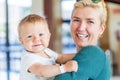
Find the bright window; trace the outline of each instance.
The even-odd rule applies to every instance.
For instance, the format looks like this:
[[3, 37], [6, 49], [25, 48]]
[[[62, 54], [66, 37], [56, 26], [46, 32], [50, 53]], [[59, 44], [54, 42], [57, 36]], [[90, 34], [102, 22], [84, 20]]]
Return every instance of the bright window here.
[[62, 27], [62, 32], [63, 30], [62, 35], [62, 40], [63, 48], [62, 52], [65, 53], [72, 53], [70, 52], [75, 53], [76, 51], [76, 47], [72, 38], [70, 31], [70, 21], [73, 8], [75, 1], [76, 0], [62, 0], [61, 4], [61, 8], [62, 10], [61, 9], [62, 13], [62, 22], [63, 20]]
[[[32, 0], [16, 0], [18, 1], [14, 0], [0, 0], [0, 80], [19, 80], [20, 63], [21, 51], [22, 53], [23, 48], [19, 42], [18, 40], [17, 27], [20, 20], [25, 16], [29, 14], [30, 14], [32, 2]], [[8, 1], [8, 12], [6, 9], [6, 2], [4, 1]], [[8, 26], [6, 25], [7, 23], [8, 25]], [[9, 15], [6, 15], [7, 14]]]

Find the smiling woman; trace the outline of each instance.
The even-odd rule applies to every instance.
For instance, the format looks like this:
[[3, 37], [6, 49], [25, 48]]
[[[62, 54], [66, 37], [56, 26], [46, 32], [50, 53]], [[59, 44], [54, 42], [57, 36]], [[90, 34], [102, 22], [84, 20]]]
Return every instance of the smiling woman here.
[[76, 45], [77, 51], [77, 53], [73, 59], [74, 61], [75, 59], [78, 63], [78, 71], [76, 72], [72, 72], [63, 74], [56, 77], [55, 80], [110, 80], [111, 72], [110, 66], [110, 62], [107, 56], [104, 52], [97, 44], [99, 39], [103, 33], [106, 27], [106, 19], [107, 17], [106, 8], [105, 4], [103, 0], [80, 0], [74, 4], [74, 7], [71, 18], [71, 33], [74, 41]]
[[74, 8], [71, 20], [71, 30], [72, 36], [76, 44], [77, 48], [77, 50], [79, 50], [83, 47], [89, 45], [96, 45], [98, 42], [98, 40], [104, 31], [106, 26], [105, 27], [106, 18], [107, 14], [106, 16], [106, 11], [104, 7], [102, 7], [104, 3], [102, 2], [101, 2], [97, 4], [101, 4], [99, 5], [96, 4], [98, 3], [94, 3], [90, 0], [87, 1], [87, 2], [83, 0], [81, 1], [80, 2], [84, 4], [79, 4], [79, 1], [78, 3], [75, 4], [75, 8]]

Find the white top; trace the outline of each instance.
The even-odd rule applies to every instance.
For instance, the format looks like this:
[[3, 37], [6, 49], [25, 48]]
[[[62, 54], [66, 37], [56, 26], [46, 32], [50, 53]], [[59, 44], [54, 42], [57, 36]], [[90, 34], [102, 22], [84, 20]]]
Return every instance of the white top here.
[[37, 63], [49, 65], [54, 65], [57, 58], [58, 54], [48, 48], [47, 48], [44, 50], [46, 53], [47, 54], [52, 58], [45, 58], [41, 56], [34, 54], [30, 52], [25, 51], [21, 58], [21, 69], [20, 76], [20, 80], [53, 80], [54, 78], [55, 77], [47, 78], [39, 77], [34, 74], [28, 72], [29, 67], [35, 63]]

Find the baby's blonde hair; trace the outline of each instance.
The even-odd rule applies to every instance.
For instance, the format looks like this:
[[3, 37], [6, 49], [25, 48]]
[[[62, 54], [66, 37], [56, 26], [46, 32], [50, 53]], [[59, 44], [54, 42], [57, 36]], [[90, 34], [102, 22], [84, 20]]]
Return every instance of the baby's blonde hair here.
[[[105, 24], [107, 19], [107, 12], [106, 5], [104, 1], [105, 0], [100, 0], [100, 2], [93, 2], [96, 0], [92, 1], [94, 0], [81, 0], [77, 2], [76, 2], [74, 6], [73, 13], [76, 8], [85, 7], [90, 7], [98, 10], [100, 14], [100, 16], [101, 24]], [[88, 12], [88, 14], [89, 14], [89, 13]]]
[[36, 14], [31, 14], [27, 16], [21, 20], [18, 26], [18, 31], [19, 37], [21, 32], [21, 28], [22, 26], [26, 27], [23, 25], [30, 24], [36, 24], [34, 23], [39, 22], [42, 23], [45, 27], [46, 25], [46, 30], [47, 28], [49, 32], [48, 26], [47, 22], [45, 18], [40, 16]]

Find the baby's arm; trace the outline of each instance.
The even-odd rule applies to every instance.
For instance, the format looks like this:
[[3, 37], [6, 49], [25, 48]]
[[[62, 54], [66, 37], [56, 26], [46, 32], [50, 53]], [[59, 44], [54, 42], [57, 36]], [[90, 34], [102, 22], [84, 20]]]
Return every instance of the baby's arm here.
[[[60, 69], [60, 65], [44, 65], [37, 63], [33, 65], [28, 69], [29, 72], [37, 75], [37, 76], [44, 77], [52, 77], [57, 75], [62, 74]], [[70, 72], [75, 71], [76, 72], [78, 68], [77, 62], [72, 60], [70, 61], [66, 62], [68, 63], [62, 64], [63, 67], [62, 67], [65, 72]]]

